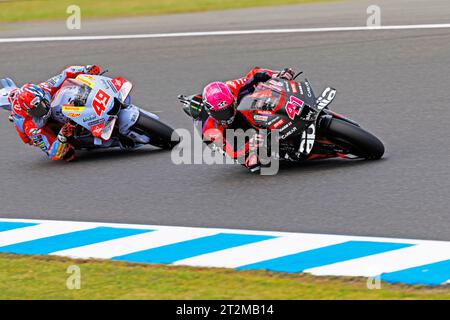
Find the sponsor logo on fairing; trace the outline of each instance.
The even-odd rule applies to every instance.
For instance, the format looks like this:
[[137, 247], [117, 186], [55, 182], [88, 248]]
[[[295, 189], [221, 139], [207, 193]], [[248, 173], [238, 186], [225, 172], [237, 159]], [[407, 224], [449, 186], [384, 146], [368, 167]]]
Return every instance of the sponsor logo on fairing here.
[[295, 82], [291, 82], [290, 85], [291, 89], [292, 87], [292, 91], [295, 95], [296, 94], [298, 93], [297, 84]]
[[282, 132], [288, 128], [292, 125], [292, 124], [291, 120], [290, 122], [283, 126], [280, 130], [280, 132]]
[[297, 127], [294, 127], [286, 133], [280, 136], [281, 139], [285, 139], [297, 131]]
[[265, 115], [269, 116], [273, 114], [271, 111], [265, 110], [257, 110], [257, 113], [260, 115]]
[[269, 122], [268, 121], [268, 126], [271, 126], [272, 129], [276, 129], [277, 128], [283, 124], [284, 124], [284, 120], [278, 116], [279, 117], [276, 117]]
[[111, 83], [109, 81], [102, 79], [101, 80], [105, 87], [105, 89], [110, 89], [111, 85]]
[[337, 92], [338, 91], [334, 89], [329, 87], [325, 89], [321, 96], [317, 98], [316, 105], [319, 110], [321, 110], [328, 106], [333, 100], [335, 97]]
[[85, 117], [82, 119], [84, 123], [92, 121], [96, 119], [96, 116], [95, 115], [91, 115], [86, 117]]
[[279, 120], [281, 118], [278, 116], [273, 116], [275, 117], [271, 118], [271, 120], [269, 120], [267, 124], [270, 126]]
[[307, 91], [307, 95], [308, 97], [312, 97], [312, 90], [309, 83], [305, 81], [305, 84], [304, 82]]
[[91, 89], [94, 88], [95, 78], [89, 75], [80, 75], [76, 77], [76, 81], [77, 80], [81, 82], [91, 88]]
[[297, 88], [298, 86], [299, 92], [301, 95], [305, 95], [304, 94], [303, 88], [301, 83], [298, 83]]
[[281, 119], [275, 123], [272, 127], [274, 129], [276, 129], [280, 126], [286, 122], [282, 119]]
[[310, 153], [314, 145], [316, 128], [314, 124], [311, 124], [302, 134], [299, 152], [306, 155]]
[[84, 111], [85, 107], [77, 107], [69, 105], [63, 105], [62, 107], [62, 111], [67, 113], [68, 112], [82, 113]]
[[125, 81], [125, 79], [118, 77], [120, 78], [116, 78], [112, 80], [112, 83], [114, 87], [118, 90], [120, 90], [120, 89]]
[[94, 126], [104, 123], [105, 120], [103, 119], [98, 119], [90, 122], [88, 122], [88, 125], [92, 127], [93, 126]]
[[51, 89], [51, 87], [55, 87], [58, 83], [59, 85], [61, 81], [64, 77], [64, 76], [60, 74], [53, 77], [46, 81], [46, 83]]
[[94, 137], [98, 137], [101, 136], [102, 133], [104, 128], [104, 123], [102, 123], [92, 126], [91, 127], [91, 131]]
[[68, 112], [67, 117], [73, 118], [77, 118], [81, 116], [81, 113], [69, 113]]
[[291, 93], [291, 87], [290, 83], [286, 82], [284, 88], [286, 92]]
[[135, 123], [137, 121], [139, 114], [140, 113], [136, 112], [134, 113], [133, 113], [130, 119], [131, 124], [132, 123]]
[[264, 122], [268, 120], [268, 116], [262, 115], [254, 115], [253, 119], [256, 121], [259, 121]]

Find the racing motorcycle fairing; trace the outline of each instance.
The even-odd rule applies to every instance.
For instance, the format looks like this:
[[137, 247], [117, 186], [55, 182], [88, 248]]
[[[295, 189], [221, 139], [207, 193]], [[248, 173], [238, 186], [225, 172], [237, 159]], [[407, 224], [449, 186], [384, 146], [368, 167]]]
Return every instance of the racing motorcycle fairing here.
[[[94, 137], [106, 141], [110, 139], [118, 117], [123, 102], [128, 96], [131, 86], [125, 84], [130, 82], [124, 81], [118, 90], [109, 77], [86, 75], [80, 75], [73, 79], [67, 79], [63, 84], [51, 103], [53, 116], [61, 122], [65, 122], [69, 119], [84, 128], [91, 132]], [[125, 86], [124, 91], [120, 91]]]
[[283, 79], [272, 79], [266, 82], [258, 85], [253, 93], [243, 98], [238, 107], [239, 113], [240, 111], [251, 125], [256, 129], [278, 130], [280, 141], [284, 141], [293, 146], [298, 157], [302, 157], [306, 156], [311, 152], [315, 140], [316, 122], [320, 111], [315, 108], [316, 102], [316, 98], [311, 86], [307, 80], [302, 82], [290, 81]]
[[117, 77], [111, 80], [111, 81], [114, 86], [118, 92], [121, 102], [124, 103], [126, 102], [133, 87], [132, 83], [124, 78], [122, 77]]
[[318, 110], [327, 109], [334, 99], [336, 95], [337, 91], [336, 89], [329, 87], [327, 87], [317, 99], [315, 105]]

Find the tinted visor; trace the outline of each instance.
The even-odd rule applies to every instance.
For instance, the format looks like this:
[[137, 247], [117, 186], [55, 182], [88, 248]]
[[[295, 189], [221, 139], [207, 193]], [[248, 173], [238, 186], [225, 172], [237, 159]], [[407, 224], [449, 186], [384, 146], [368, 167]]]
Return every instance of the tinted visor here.
[[46, 101], [43, 101], [33, 108], [28, 110], [27, 112], [31, 117], [36, 118], [41, 118], [47, 116], [50, 110], [49, 106], [44, 102]]
[[212, 117], [218, 121], [225, 121], [225, 122], [231, 119], [235, 116], [236, 112], [236, 110], [233, 103], [233, 105], [232, 106], [225, 108], [217, 110], [209, 110], [211, 118]]

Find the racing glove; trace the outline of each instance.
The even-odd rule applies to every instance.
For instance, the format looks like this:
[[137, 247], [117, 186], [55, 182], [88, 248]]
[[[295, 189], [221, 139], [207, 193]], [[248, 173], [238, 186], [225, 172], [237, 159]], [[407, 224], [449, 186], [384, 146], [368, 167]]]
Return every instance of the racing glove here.
[[290, 68], [285, 68], [285, 69], [281, 71], [278, 73], [274, 74], [274, 78], [275, 77], [287, 80], [292, 80], [294, 78], [295, 74], [294, 70]]
[[66, 138], [72, 137], [73, 136], [74, 126], [72, 124], [68, 123], [67, 123], [61, 128], [60, 132], [60, 136], [61, 135]]
[[253, 75], [254, 80], [254, 85], [255, 85], [261, 82], [265, 82], [272, 78], [271, 77], [267, 72], [258, 72]]
[[92, 75], [96, 75], [100, 74], [101, 70], [101, 68], [97, 65], [88, 65], [84, 68], [86, 69], [86, 73]]
[[245, 160], [245, 166], [251, 173], [259, 172], [261, 168], [261, 165], [258, 154], [258, 149], [264, 145], [265, 140], [262, 134], [256, 134], [250, 139], [249, 144], [249, 152]]

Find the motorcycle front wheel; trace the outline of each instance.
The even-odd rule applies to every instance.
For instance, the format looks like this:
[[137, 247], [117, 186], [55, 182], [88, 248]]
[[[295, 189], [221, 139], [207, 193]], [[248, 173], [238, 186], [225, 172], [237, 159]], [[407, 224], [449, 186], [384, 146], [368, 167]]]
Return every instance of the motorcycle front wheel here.
[[367, 131], [344, 120], [333, 118], [329, 124], [328, 128], [325, 129], [323, 133], [326, 138], [337, 145], [349, 150], [349, 153], [359, 157], [371, 160], [381, 159], [385, 151], [383, 143], [375, 136]]

